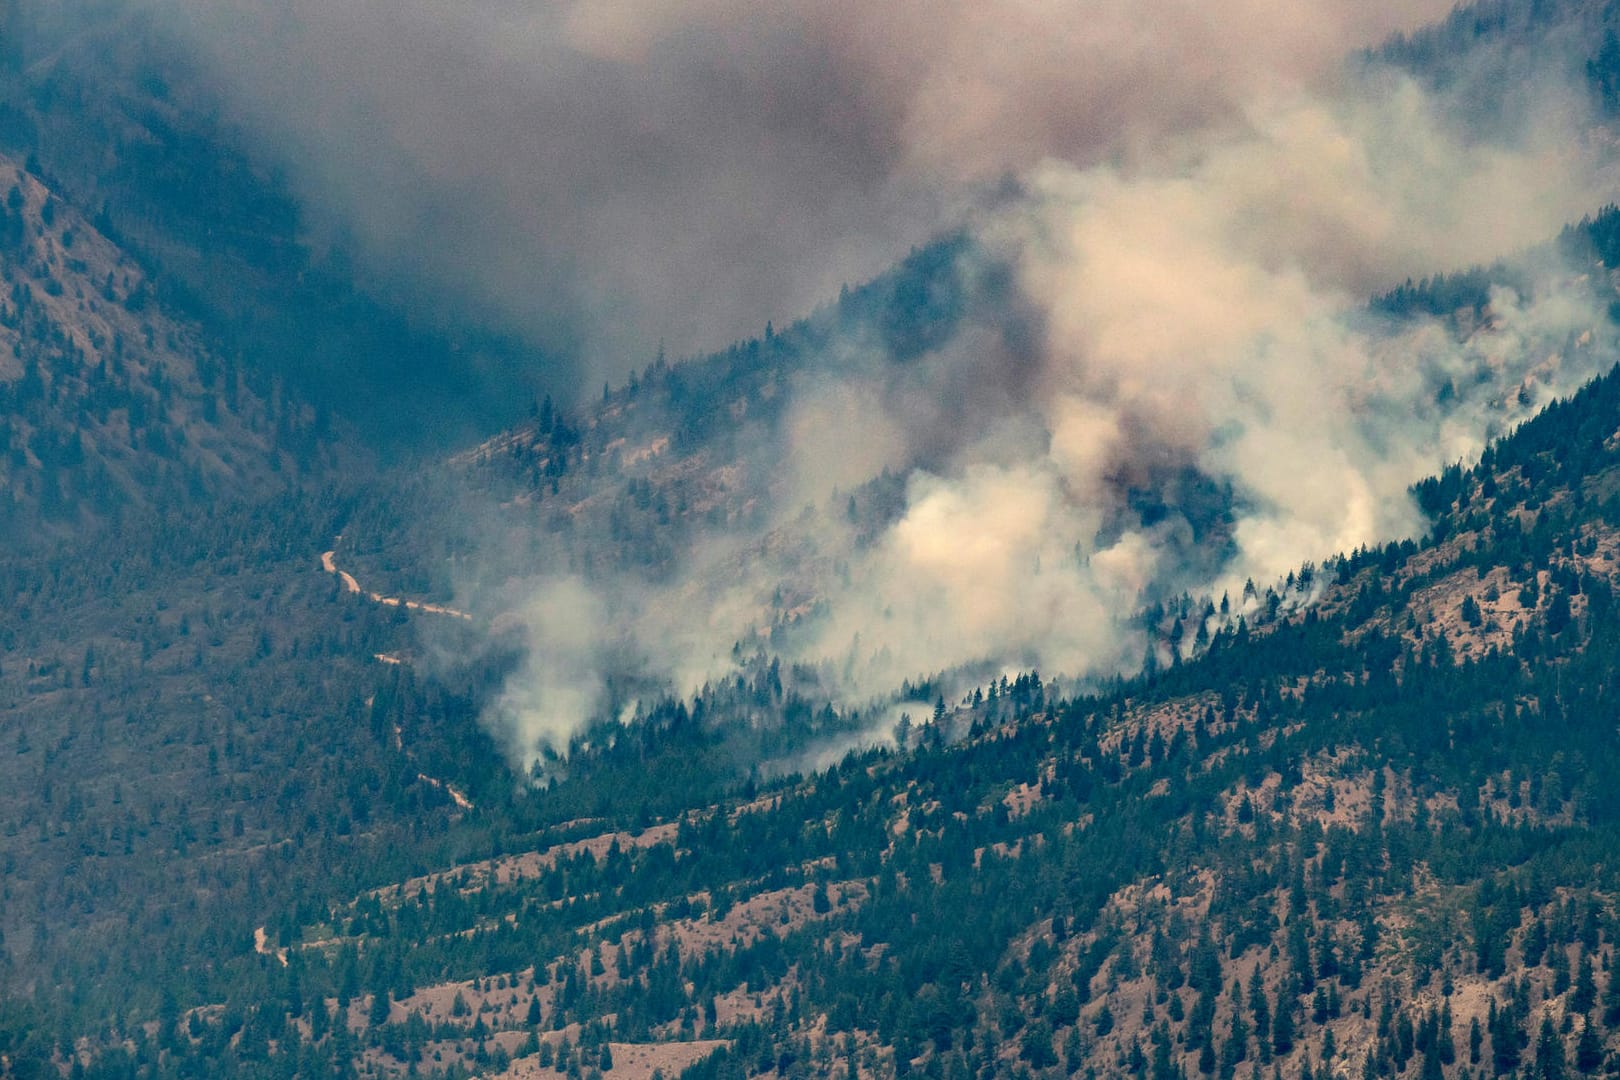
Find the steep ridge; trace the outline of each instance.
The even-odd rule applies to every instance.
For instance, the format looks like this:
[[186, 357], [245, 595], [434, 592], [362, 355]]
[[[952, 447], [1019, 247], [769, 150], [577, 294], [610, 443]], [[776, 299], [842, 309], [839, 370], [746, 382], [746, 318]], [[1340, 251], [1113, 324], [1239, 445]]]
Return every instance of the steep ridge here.
[[[898, 733], [905, 750], [852, 753], [828, 770], [714, 804], [646, 815], [657, 794], [618, 786], [597, 817], [504, 836], [501, 857], [456, 865], [284, 921], [275, 937], [289, 964], [255, 953], [245, 931], [234, 978], [254, 983], [254, 997], [174, 1012], [153, 1031], [82, 1046], [86, 1070], [138, 1063], [268, 1073], [293, 1058], [320, 1070], [552, 1076], [662, 1062], [696, 1076], [1048, 1075], [1215, 1076], [1562, 1076], [1606, 1070], [1620, 1026], [1611, 959], [1620, 921], [1612, 864], [1620, 829], [1611, 777], [1619, 764], [1609, 707], [1620, 623], [1613, 597], [1620, 523], [1620, 372], [1612, 373], [1493, 446], [1477, 469], [1453, 469], [1418, 489], [1436, 519], [1430, 538], [1331, 559], [1298, 575], [1317, 601], [1292, 609], [1268, 589], [1255, 615], [1221, 623], [1198, 657], [1081, 697], [1055, 696], [1036, 673], [990, 683]], [[646, 760], [700, 749], [706, 737], [688, 722], [646, 728], [597, 754]], [[553, 796], [602, 782], [586, 759]]]
[[0, 278], [7, 284], [0, 310], [0, 480], [11, 510], [5, 517], [10, 541], [23, 540], [42, 521], [55, 529], [70, 528], [182, 493], [205, 497], [227, 489], [241, 493], [272, 492], [321, 459], [312, 414], [285, 400], [265, 401], [241, 385], [239, 372], [204, 349], [195, 328], [167, 314], [157, 303], [142, 268], [36, 178], [1, 158]]
[[177, 39], [163, 6], [117, 0], [23, 0], [6, 4], [0, 44], [0, 151], [35, 163], [36, 171], [143, 265], [153, 294], [167, 310], [192, 324], [221, 362], [229, 362], [253, 392], [269, 401], [274, 386], [318, 410], [324, 422], [373, 449], [445, 448], [517, 418], [534, 385], [559, 381], [548, 360], [521, 342], [448, 311], [434, 296], [368, 279], [354, 264], [342, 229], [312, 219], [295, 194], [287, 169], [229, 110], [207, 74]]

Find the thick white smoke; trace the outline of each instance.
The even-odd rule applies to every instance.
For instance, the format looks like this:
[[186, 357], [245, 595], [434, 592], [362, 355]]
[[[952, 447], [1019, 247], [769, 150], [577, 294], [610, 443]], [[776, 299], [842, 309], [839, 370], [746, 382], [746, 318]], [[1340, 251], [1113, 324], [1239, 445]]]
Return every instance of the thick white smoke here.
[[[1366, 313], [1369, 292], [1432, 268], [1465, 266], [1531, 247], [1603, 200], [1601, 172], [1579, 133], [1578, 112], [1551, 98], [1533, 143], [1509, 146], [1456, 135], [1414, 84], [1389, 78], [1343, 101], [1295, 92], [1254, 97], [1241, 115], [1204, 128], [1153, 159], [1086, 167], [1050, 158], [1026, 172], [1022, 196], [974, 220], [975, 250], [1014, 266], [1018, 296], [1040, 316], [1038, 340], [1024, 351], [973, 330], [907, 365], [859, 347], [830, 357], [799, 380], [775, 465], [793, 491], [772, 526], [809, 540], [831, 571], [809, 575], [822, 608], [785, 639], [789, 658], [824, 662], [857, 699], [959, 664], [1033, 664], [1048, 672], [1081, 675], [1135, 670], [1148, 644], [1133, 617], [1147, 600], [1187, 590], [1240, 596], [1246, 578], [1267, 585], [1303, 563], [1423, 530], [1408, 485], [1459, 458], [1614, 361], [1613, 332], [1592, 293], [1551, 261], [1532, 269], [1533, 289], [1493, 295], [1488, 324], [1462, 336], [1440, 320], [1391, 327]], [[726, 669], [725, 647], [768, 618], [772, 589], [807, 569], [760, 560], [693, 560], [676, 589], [636, 589], [635, 615], [619, 627], [649, 670], [672, 673], [683, 691]], [[903, 511], [873, 543], [858, 545], [836, 509], [799, 512], [888, 468], [906, 476]], [[1202, 537], [1172, 491], [1165, 507], [1146, 510], [1132, 499], [1194, 477], [1230, 494], [1236, 511], [1228, 534]], [[498, 711], [511, 723], [557, 659], [537, 649]]]
[[[1408, 533], [1418, 524], [1402, 493], [1410, 483], [1443, 464], [1477, 451], [1486, 431], [1479, 407], [1444, 413], [1432, 398], [1442, 382], [1475, 383], [1477, 359], [1423, 331], [1391, 340], [1346, 319], [1371, 291], [1427, 266], [1461, 267], [1527, 248], [1602, 199], [1578, 132], [1550, 115], [1537, 144], [1507, 148], [1466, 142], [1445, 129], [1414, 85], [1399, 82], [1367, 100], [1335, 105], [1300, 97], [1254, 105], [1239, 131], [1218, 135], [1173, 169], [1144, 175], [1049, 164], [1034, 176], [1032, 206], [1007, 215], [1004, 236], [1025, 288], [1049, 316], [1042, 409], [1051, 438], [1050, 463], [1070, 487], [1085, 493], [1141, 456], [1143, 445], [1185, 454], [1209, 475], [1231, 480], [1251, 508], [1238, 523], [1236, 573], [1269, 579], [1309, 558]], [[1576, 329], [1591, 329], [1597, 314], [1580, 310]], [[1528, 364], [1542, 358], [1520, 355], [1508, 362]]]

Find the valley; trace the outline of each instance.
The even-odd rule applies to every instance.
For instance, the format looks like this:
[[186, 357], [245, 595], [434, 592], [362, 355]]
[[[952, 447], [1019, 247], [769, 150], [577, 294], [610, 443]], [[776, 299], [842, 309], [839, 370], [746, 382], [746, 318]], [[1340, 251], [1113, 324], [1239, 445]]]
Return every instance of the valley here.
[[[1614, 204], [1620, 5], [1583, 0], [1485, 0], [1444, 12], [1111, 10], [947, 10], [723, 9], [503, 11], [496, 5], [191, 6], [187, 0], [0, 1], [0, 1080], [461, 1079], [1568, 1080], [1620, 1073], [1620, 211]], [[782, 304], [739, 341], [672, 356], [646, 326], [730, 325], [737, 296], [756, 287]], [[1000, 70], [999, 45], [1050, 48], [1062, 62]], [[865, 265], [906, 230], [883, 270], [839, 287], [834, 270]], [[290, 89], [257, 54], [308, 60]], [[791, 246], [814, 299], [779, 282]], [[430, 102], [431, 130], [397, 106]]]

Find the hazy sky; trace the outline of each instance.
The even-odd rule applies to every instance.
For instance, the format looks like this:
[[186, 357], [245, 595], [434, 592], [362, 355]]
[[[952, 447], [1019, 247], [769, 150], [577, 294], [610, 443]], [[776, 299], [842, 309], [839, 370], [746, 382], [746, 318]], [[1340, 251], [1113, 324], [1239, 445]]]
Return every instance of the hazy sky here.
[[372, 261], [427, 283], [460, 304], [515, 320], [545, 342], [583, 341], [592, 383], [645, 363], [661, 338], [676, 355], [717, 346], [796, 316], [875, 273], [998, 186], [1050, 158], [1078, 165], [1141, 160], [1214, 123], [1238, 118], [1252, 98], [1330, 82], [1345, 52], [1446, 11], [1450, 0], [1077, 0], [891, 0], [882, 4], [835, 0], [763, 5], [731, 0], [545, 2], [506, 0], [143, 0], [166, 12], [249, 124], [267, 138], [312, 206], [355, 231]]

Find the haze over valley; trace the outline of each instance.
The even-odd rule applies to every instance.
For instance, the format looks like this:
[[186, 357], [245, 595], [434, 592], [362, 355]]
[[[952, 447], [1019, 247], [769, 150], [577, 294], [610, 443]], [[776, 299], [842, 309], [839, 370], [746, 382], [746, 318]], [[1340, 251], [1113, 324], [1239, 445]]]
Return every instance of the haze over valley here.
[[1586, 0], [1481, 0], [1473, 5], [1184, 3], [734, 4], [0, 0], [0, 1077], [1027, 1077], [1542, 1080], [1620, 1073], [1614, 688], [1620, 535], [1619, 8]]

